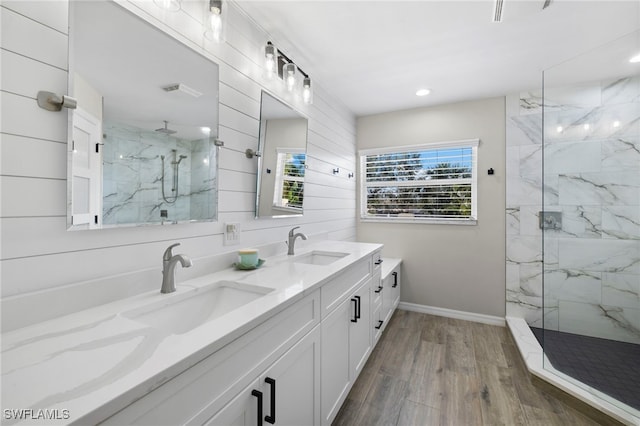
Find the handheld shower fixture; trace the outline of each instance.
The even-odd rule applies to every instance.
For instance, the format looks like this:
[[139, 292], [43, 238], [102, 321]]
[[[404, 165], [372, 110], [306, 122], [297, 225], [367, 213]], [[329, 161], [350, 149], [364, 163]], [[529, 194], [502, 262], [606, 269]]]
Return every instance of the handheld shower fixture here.
[[179, 193], [179, 165], [182, 160], [187, 158], [187, 155], [177, 155], [177, 149], [172, 149], [173, 156], [174, 160], [171, 163], [173, 173], [172, 186], [172, 196], [167, 197], [165, 193], [165, 156], [161, 154], [162, 166], [161, 184], [162, 190], [162, 196], [165, 202], [171, 204], [175, 203], [178, 197]]

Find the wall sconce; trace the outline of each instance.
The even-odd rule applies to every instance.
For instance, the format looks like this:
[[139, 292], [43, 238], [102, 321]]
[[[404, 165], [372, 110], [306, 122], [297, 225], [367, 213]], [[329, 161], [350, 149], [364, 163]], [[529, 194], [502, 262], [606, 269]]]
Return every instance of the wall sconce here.
[[205, 30], [204, 37], [219, 44], [223, 39], [222, 5], [222, 0], [208, 0], [208, 10], [206, 16]]
[[271, 79], [277, 73], [278, 77], [282, 79], [285, 83], [288, 91], [292, 92], [296, 86], [296, 69], [303, 76], [302, 91], [302, 97], [305, 104], [312, 104], [313, 93], [311, 83], [311, 78], [289, 58], [281, 51], [274, 46], [269, 40], [265, 47], [265, 67], [267, 79]]

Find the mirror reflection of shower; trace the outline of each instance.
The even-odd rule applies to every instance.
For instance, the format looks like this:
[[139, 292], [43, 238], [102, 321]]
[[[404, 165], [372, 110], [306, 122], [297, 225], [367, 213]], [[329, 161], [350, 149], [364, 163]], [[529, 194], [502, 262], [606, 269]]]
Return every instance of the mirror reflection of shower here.
[[[172, 169], [172, 182], [171, 195], [167, 197], [165, 190], [165, 156], [161, 154], [162, 168], [161, 182], [162, 190], [162, 196], [165, 202], [171, 204], [175, 203], [179, 195], [179, 166], [181, 161], [188, 157], [185, 155], [178, 155], [176, 149], [172, 149], [173, 160], [171, 161]], [[176, 134], [176, 131], [168, 128], [168, 121], [164, 121], [164, 127], [162, 128], [156, 129], [156, 131], [168, 135]]]
[[179, 195], [179, 166], [181, 161], [188, 157], [185, 155], [177, 155], [177, 150], [172, 148], [173, 161], [171, 161], [172, 171], [172, 183], [171, 194], [168, 198], [165, 193], [165, 156], [161, 154], [162, 166], [162, 173], [161, 180], [162, 192], [162, 196], [165, 202], [172, 204], [176, 201]]

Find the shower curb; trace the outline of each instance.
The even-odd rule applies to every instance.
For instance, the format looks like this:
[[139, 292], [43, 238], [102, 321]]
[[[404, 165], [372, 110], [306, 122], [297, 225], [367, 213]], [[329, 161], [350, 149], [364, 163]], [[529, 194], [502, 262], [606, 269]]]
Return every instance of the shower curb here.
[[565, 402], [569, 405], [596, 421], [603, 424], [615, 424], [635, 426], [640, 426], [640, 412], [630, 407], [626, 410], [621, 409], [610, 402], [597, 396], [600, 392], [592, 388], [588, 391], [570, 382], [568, 376], [556, 370], [544, 367], [544, 363], [550, 364], [545, 358], [541, 347], [525, 320], [521, 318], [505, 317], [512, 338], [529, 373], [533, 384]]

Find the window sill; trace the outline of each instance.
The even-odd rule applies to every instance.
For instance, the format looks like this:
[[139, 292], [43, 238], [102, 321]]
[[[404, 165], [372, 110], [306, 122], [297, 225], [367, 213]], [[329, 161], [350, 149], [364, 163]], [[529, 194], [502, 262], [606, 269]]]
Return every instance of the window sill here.
[[446, 225], [477, 226], [477, 219], [461, 219], [457, 220], [453, 219], [430, 219], [422, 218], [418, 219], [404, 218], [366, 218], [360, 217], [360, 222], [365, 223], [371, 222], [372, 223], [387, 223], [410, 224]]

